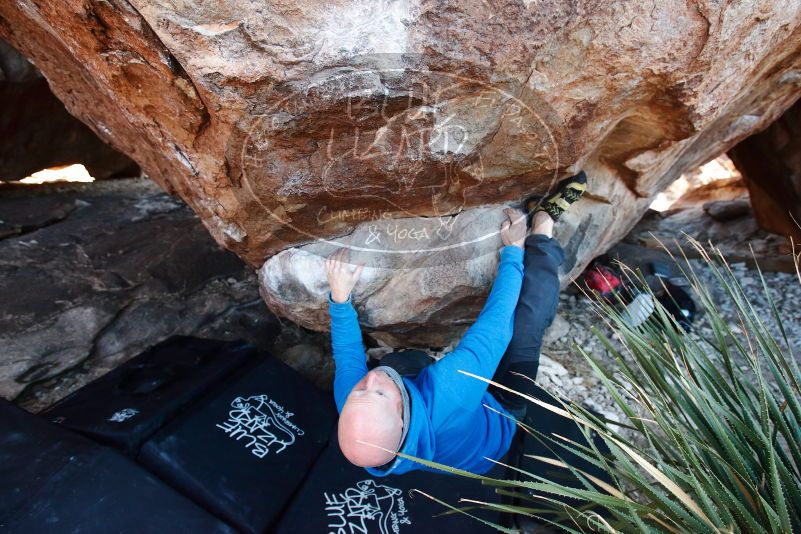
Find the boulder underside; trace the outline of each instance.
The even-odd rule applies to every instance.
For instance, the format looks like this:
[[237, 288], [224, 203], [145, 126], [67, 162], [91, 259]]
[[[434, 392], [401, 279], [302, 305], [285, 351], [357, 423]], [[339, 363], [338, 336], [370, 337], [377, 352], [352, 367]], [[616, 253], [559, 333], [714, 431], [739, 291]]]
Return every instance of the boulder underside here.
[[783, 236], [793, 236], [795, 243], [801, 242], [801, 100], [790, 108], [764, 131], [750, 137], [729, 151], [730, 156], [747, 182], [755, 215], [760, 227]]
[[590, 260], [621, 238], [645, 212], [652, 197], [686, 170], [707, 161], [772, 122], [798, 99], [801, 82], [801, 2], [765, 1], [735, 3], [668, 1], [648, 3], [630, 1], [446, 2], [396, 1], [315, 3], [296, 1], [256, 5], [238, 0], [209, 2], [125, 0], [22, 0], [0, 4], [0, 34], [31, 58], [69, 109], [102, 138], [137, 161], [146, 173], [169, 191], [179, 194], [199, 215], [216, 240], [259, 269], [263, 296], [274, 311], [317, 331], [328, 327], [321, 255], [346, 244], [369, 268], [354, 296], [364, 325], [387, 343], [443, 345], [473, 320], [493, 279], [501, 207], [550, 190], [558, 179], [582, 168], [589, 172], [589, 191], [556, 231], [568, 254], [562, 271], [566, 282]]
[[82, 163], [91, 176], [98, 179], [138, 176], [141, 172], [134, 161], [104, 143], [84, 124], [68, 113], [64, 106], [51, 92], [46, 79], [20, 54], [6, 43], [0, 39], [0, 140], [0, 182], [19, 180], [44, 169], [78, 163]]

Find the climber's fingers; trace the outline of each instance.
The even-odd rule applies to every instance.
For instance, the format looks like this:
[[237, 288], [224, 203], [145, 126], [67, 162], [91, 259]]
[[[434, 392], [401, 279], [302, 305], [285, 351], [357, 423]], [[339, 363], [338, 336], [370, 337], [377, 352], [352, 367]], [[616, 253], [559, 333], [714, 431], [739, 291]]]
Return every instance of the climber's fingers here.
[[327, 275], [344, 275], [355, 281], [359, 279], [364, 268], [364, 264], [359, 264], [353, 267], [350, 261], [350, 250], [346, 248], [341, 248], [328, 256], [325, 262], [325, 267]]
[[511, 208], [505, 208], [504, 213], [508, 218], [510, 224], [517, 224], [521, 223], [525, 221], [525, 214], [518, 210]]
[[364, 264], [358, 264], [353, 273], [353, 280], [357, 282], [361, 275], [364, 268]]
[[339, 249], [327, 257], [325, 264], [327, 273], [332, 274], [340, 270], [342, 263], [342, 254], [344, 251], [344, 249]]
[[349, 249], [342, 247], [338, 253], [339, 269], [346, 272], [349, 271], [347, 267], [349, 259]]

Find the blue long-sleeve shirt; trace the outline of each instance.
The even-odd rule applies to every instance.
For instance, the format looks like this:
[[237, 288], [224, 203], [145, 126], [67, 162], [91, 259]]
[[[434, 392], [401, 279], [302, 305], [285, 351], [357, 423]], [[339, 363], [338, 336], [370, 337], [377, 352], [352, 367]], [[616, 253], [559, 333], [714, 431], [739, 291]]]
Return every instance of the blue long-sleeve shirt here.
[[[486, 383], [458, 372], [460, 370], [491, 379], [511, 339], [514, 314], [522, 283], [523, 271], [523, 250], [513, 245], [501, 249], [498, 273], [489, 296], [478, 318], [453, 351], [425, 369], [416, 377], [403, 379], [409, 394], [411, 407], [409, 428], [400, 452], [412, 456], [480, 474], [488, 471], [494, 465], [485, 458], [498, 459], [508, 451], [515, 429], [515, 422], [488, 391]], [[334, 393], [337, 409], [341, 411], [352, 388], [368, 371], [357, 315], [350, 300], [344, 303], [335, 303], [329, 299], [333, 352], [336, 366]], [[417, 469], [426, 469], [422, 464], [398, 457], [385, 469], [367, 468], [370, 474], [378, 476], [403, 473]], [[484, 404], [503, 414], [495, 413]]]

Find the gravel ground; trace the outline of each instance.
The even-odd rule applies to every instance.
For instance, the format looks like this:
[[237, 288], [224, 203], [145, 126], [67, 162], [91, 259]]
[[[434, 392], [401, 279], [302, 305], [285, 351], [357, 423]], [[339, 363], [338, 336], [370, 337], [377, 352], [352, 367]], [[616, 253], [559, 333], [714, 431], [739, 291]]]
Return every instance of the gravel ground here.
[[[547, 333], [542, 352], [541, 365], [537, 382], [545, 388], [559, 393], [565, 398], [578, 402], [603, 414], [613, 420], [621, 416], [619, 411], [587, 362], [575, 348], [579, 346], [600, 361], [608, 369], [615, 369], [615, 361], [599, 340], [589, 329], [593, 326], [599, 327], [609, 339], [613, 339], [611, 330], [604, 325], [586, 297], [569, 288], [561, 295], [557, 318]], [[801, 352], [801, 284], [796, 274], [782, 273], [764, 273], [768, 288], [781, 317], [796, 359]], [[745, 264], [732, 264], [732, 269], [750, 302], [783, 346], [779, 330], [766, 297], [757, 271], [747, 268]], [[707, 282], [723, 316], [735, 333], [739, 331], [738, 322], [733, 306], [725, 297], [722, 289], [716, 281], [710, 269], [701, 260], [691, 260], [691, 264], [703, 281]], [[712, 333], [706, 313], [700, 313], [694, 324], [695, 333], [703, 337], [711, 337]]]

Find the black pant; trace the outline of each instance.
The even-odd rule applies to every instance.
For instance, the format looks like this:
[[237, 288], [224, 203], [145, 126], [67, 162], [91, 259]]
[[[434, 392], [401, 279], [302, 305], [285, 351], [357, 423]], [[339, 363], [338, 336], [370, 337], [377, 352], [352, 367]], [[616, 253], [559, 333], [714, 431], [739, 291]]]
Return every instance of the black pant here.
[[[513, 337], [496, 371], [493, 380], [513, 390], [530, 395], [533, 390], [539, 364], [541, 346], [545, 330], [551, 325], [556, 313], [560, 288], [558, 273], [559, 267], [564, 260], [564, 253], [557, 239], [535, 234], [527, 237], [525, 244], [523, 283], [515, 312]], [[528, 401], [518, 396], [493, 386], [490, 390], [497, 400], [513, 415], [518, 418], [524, 418]], [[528, 379], [517, 375], [522, 374]]]

